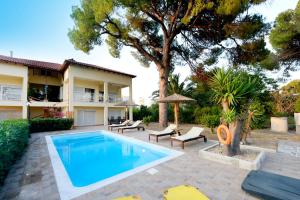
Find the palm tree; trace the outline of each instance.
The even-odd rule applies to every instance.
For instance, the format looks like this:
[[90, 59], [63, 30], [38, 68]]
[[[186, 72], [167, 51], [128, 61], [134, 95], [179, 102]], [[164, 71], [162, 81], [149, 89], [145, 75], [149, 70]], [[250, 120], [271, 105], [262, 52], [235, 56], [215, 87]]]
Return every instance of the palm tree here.
[[223, 108], [223, 120], [228, 126], [229, 124], [229, 129], [232, 134], [232, 140], [230, 145], [225, 145], [228, 155], [235, 155], [240, 153], [240, 137], [242, 130], [243, 123], [245, 119], [246, 114], [245, 107], [249, 102], [258, 92], [258, 83], [257, 79], [242, 71], [235, 71], [231, 69], [226, 70], [223, 68], [216, 70], [210, 80], [210, 85], [212, 89], [213, 93], [213, 100], [216, 102], [221, 104]]
[[[189, 80], [186, 79], [182, 82], [180, 82], [180, 75], [178, 74], [171, 74], [168, 79], [167, 95], [170, 95], [175, 93], [180, 94], [184, 96], [191, 96], [191, 94], [193, 90], [193, 84], [194, 83], [190, 82], [187, 84], [185, 83]], [[159, 90], [155, 90], [152, 94], [152, 99], [157, 99], [159, 96]]]

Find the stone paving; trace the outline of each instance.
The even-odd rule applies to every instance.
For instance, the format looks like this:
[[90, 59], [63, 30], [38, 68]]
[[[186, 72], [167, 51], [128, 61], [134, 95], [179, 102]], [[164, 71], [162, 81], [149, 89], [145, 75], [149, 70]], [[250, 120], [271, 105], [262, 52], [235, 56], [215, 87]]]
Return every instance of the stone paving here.
[[[164, 190], [170, 187], [182, 184], [189, 184], [197, 187], [211, 199], [224, 200], [246, 200], [257, 199], [245, 193], [241, 188], [241, 183], [249, 171], [207, 160], [198, 156], [198, 150], [212, 144], [212, 140], [205, 143], [201, 141], [187, 143], [184, 155], [154, 167], [159, 172], [151, 175], [144, 171], [131, 176], [76, 198], [77, 200], [89, 199], [110, 200], [117, 197], [128, 195], [138, 195], [144, 200], [162, 200]], [[69, 131], [52, 132], [36, 134], [32, 134], [29, 146], [23, 157], [13, 166], [0, 192], [0, 199], [38, 200], [39, 199], [54, 200], [59, 199], [59, 195], [46, 144], [45, 135], [86, 130], [93, 130], [102, 129], [105, 127], [87, 127]], [[300, 178], [300, 159], [298, 158], [279, 153], [267, 153], [267, 157], [262, 167], [263, 170], [293, 177]], [[147, 132], [138, 132], [129, 130], [123, 133], [124, 135], [146, 141], [148, 141]], [[158, 144], [170, 148], [170, 143], [168, 137], [160, 139]], [[172, 147], [177, 150], [181, 150], [180, 145]]]

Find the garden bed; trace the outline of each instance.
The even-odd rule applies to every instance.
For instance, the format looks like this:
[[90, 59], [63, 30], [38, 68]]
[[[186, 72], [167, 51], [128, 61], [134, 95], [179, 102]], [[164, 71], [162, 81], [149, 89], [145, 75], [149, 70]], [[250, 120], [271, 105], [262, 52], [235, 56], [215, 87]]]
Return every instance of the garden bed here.
[[223, 150], [223, 147], [218, 144], [215, 144], [200, 150], [199, 152], [200, 156], [206, 159], [219, 162], [225, 164], [229, 164], [243, 169], [252, 170], [256, 170], [260, 168], [263, 161], [264, 161], [265, 157], [265, 151], [274, 151], [257, 147], [249, 146], [245, 145], [241, 146], [241, 154], [232, 157], [226, 156]]

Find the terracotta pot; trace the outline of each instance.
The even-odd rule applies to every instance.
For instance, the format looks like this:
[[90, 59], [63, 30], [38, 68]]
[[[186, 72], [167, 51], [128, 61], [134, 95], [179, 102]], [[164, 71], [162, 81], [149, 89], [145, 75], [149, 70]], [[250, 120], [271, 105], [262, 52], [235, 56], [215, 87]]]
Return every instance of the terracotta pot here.
[[271, 130], [277, 132], [282, 132], [287, 133], [288, 131], [288, 118], [286, 117], [271, 117]]

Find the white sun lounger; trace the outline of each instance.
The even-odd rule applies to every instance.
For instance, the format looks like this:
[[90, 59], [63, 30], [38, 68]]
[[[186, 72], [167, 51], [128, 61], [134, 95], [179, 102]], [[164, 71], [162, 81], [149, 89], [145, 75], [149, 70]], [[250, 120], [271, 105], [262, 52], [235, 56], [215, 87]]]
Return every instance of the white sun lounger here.
[[176, 141], [181, 142], [182, 149], [184, 149], [184, 143], [187, 142], [195, 140], [202, 138], [204, 138], [204, 142], [207, 142], [207, 137], [201, 134], [204, 130], [203, 128], [199, 127], [192, 127], [186, 134], [178, 136], [172, 137], [171, 138], [171, 146], [173, 146], [173, 141]]
[[122, 123], [120, 124], [114, 124], [108, 125], [108, 130], [113, 130], [113, 128], [123, 127], [128, 125], [130, 122], [130, 120], [127, 120]]
[[168, 127], [161, 131], [146, 130], [149, 132], [148, 138], [150, 142], [151, 136], [156, 138], [156, 142], [158, 142], [158, 138], [163, 136], [167, 136], [170, 135], [170, 136], [176, 133], [175, 128], [176, 130], [176, 125], [174, 124], [170, 124]]
[[140, 130], [141, 128], [144, 132], [145, 128], [142, 126], [139, 125], [143, 122], [140, 120], [137, 121], [132, 124], [133, 125], [118, 128], [118, 133], [120, 130], [122, 134], [124, 130], [129, 129], [135, 129]]

